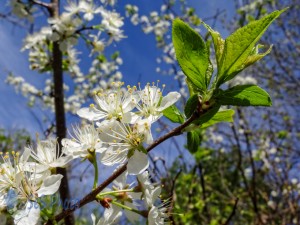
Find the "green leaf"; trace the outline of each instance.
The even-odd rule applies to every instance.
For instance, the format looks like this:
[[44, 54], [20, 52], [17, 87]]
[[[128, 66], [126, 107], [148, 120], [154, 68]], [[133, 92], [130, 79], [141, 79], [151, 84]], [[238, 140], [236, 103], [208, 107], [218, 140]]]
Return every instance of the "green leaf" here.
[[200, 89], [196, 87], [189, 78], [186, 78], [186, 81], [187, 85], [190, 95], [191, 96], [200, 92], [201, 94], [201, 90], [198, 90]]
[[224, 48], [225, 41], [218, 32], [214, 31], [211, 27], [203, 22], [204, 26], [206, 27], [210, 34], [212, 38], [214, 46], [216, 57], [217, 64], [217, 68], [220, 69], [221, 65], [221, 61]]
[[270, 48], [268, 49], [263, 53], [259, 53], [259, 49], [265, 47], [261, 45], [257, 45], [253, 50], [251, 54], [248, 56], [246, 60], [241, 67], [240, 70], [242, 70], [251, 65], [265, 56], [271, 52], [272, 48], [272, 46], [268, 47]]
[[196, 94], [194, 95], [192, 95], [188, 100], [185, 107], [184, 112], [186, 117], [188, 118], [193, 114], [196, 109], [198, 105], [199, 99], [198, 100], [198, 95]]
[[220, 107], [221, 106], [217, 104], [215, 105], [210, 109], [202, 115], [197, 119], [194, 122], [194, 124], [201, 125], [207, 122], [219, 111]]
[[[280, 11], [276, 11], [258, 20], [250, 22], [249, 24], [237, 30], [228, 37], [225, 41], [221, 62], [220, 60], [219, 65], [217, 88], [222, 84], [231, 79], [239, 72], [245, 67], [245, 63], [255, 47], [255, 45], [260, 38], [273, 21], [283, 13], [286, 9]], [[254, 62], [253, 58], [251, 61]]]
[[172, 37], [176, 55], [176, 57], [181, 68], [185, 75], [190, 79], [193, 84], [201, 90], [206, 90], [208, 82], [206, 77], [206, 73], [208, 66], [209, 62], [209, 56], [206, 45], [201, 36], [185, 23], [179, 19], [175, 19], [173, 22]]
[[217, 102], [222, 105], [246, 106], [271, 106], [272, 104], [271, 98], [267, 92], [258, 86], [254, 85], [237, 85], [227, 90], [223, 91], [220, 92], [218, 96], [216, 96]]
[[197, 151], [200, 146], [200, 145], [202, 138], [201, 133], [197, 130], [193, 130], [195, 131], [191, 131], [187, 133], [187, 147], [190, 152], [193, 153], [197, 152]]
[[210, 120], [206, 122], [201, 125], [201, 129], [202, 127], [203, 129], [213, 125], [217, 123], [226, 122], [233, 122], [233, 116], [235, 112], [231, 109], [227, 109], [229, 110], [225, 110], [217, 112]]
[[183, 116], [178, 108], [174, 105], [171, 106], [167, 108], [168, 109], [163, 110], [163, 115], [167, 118], [174, 123], [180, 123], [180, 124], [184, 122], [184, 120]]
[[[206, 87], [209, 87], [210, 82], [214, 71], [213, 69], [213, 65], [209, 57], [208, 56], [208, 65], [205, 75]], [[209, 56], [210, 56], [210, 47], [211, 41], [207, 41], [206, 44], [208, 55]]]

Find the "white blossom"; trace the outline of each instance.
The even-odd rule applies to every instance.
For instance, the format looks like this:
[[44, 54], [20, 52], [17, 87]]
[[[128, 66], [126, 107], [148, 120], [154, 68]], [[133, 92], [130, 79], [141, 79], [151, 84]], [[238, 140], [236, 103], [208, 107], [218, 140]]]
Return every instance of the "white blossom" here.
[[62, 140], [63, 150], [63, 151], [66, 155], [70, 155], [74, 157], [75, 158], [80, 157], [84, 158], [88, 156], [90, 154], [95, 152], [98, 153], [102, 153], [105, 149], [102, 145], [102, 143], [98, 135], [97, 131], [93, 125], [88, 124], [81, 127], [77, 126], [73, 127], [73, 131], [72, 133], [70, 132], [71, 139], [66, 138]]
[[97, 105], [91, 104], [90, 107], [86, 107], [79, 110], [77, 113], [80, 117], [87, 119], [91, 121], [96, 121], [104, 119], [116, 119], [121, 120], [124, 122], [133, 122], [136, 118], [131, 111], [136, 105], [138, 100], [138, 96], [132, 88], [128, 88], [125, 92], [121, 87], [121, 83], [119, 83], [117, 87], [113, 90], [109, 91], [99, 91], [94, 97], [95, 101]]

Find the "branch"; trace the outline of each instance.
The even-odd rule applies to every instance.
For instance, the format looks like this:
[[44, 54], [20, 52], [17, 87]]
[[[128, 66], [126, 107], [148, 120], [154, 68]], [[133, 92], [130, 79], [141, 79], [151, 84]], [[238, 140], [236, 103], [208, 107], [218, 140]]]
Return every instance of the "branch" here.
[[175, 185], [176, 182], [178, 178], [182, 171], [181, 169], [180, 169], [174, 178], [172, 184], [171, 191], [170, 202], [170, 206], [168, 210], [168, 213], [170, 221], [172, 225], [176, 225], [176, 223], [173, 217], [173, 213], [172, 212], [174, 208], [175, 199], [174, 199], [176, 194]]
[[[97, 194], [98, 194], [106, 187], [111, 183], [127, 169], [127, 163], [126, 163], [117, 170], [108, 178], [101, 184], [95, 189], [88, 194], [80, 200], [76, 207], [70, 207], [64, 211], [59, 214], [55, 216], [54, 221], [50, 221], [50, 220], [45, 223], [45, 225], [53, 225], [55, 220], [57, 223], [69, 215], [74, 211], [79, 208], [80, 208], [90, 202], [94, 201]], [[189, 119], [179, 126], [175, 128], [165, 135], [159, 138], [146, 148], [146, 150], [148, 153], [157, 146], [166, 140], [174, 136], [181, 134], [185, 128], [191, 124], [195, 119], [199, 117], [198, 113], [196, 111]]]
[[199, 162], [198, 167], [200, 175], [201, 186], [202, 190], [202, 199], [204, 203], [204, 208], [205, 214], [206, 214], [209, 221], [209, 222], [211, 221], [211, 217], [209, 208], [207, 202], [206, 186], [204, 176], [203, 168], [201, 162]]
[[[59, 42], [55, 41], [53, 42], [52, 59], [53, 81], [54, 87], [54, 93], [55, 93], [54, 97], [55, 115], [56, 135], [58, 139], [59, 152], [61, 155], [62, 145], [61, 140], [66, 137], [66, 123], [64, 103], [64, 91], [63, 86], [64, 82], [63, 75], [63, 68], [62, 64], [63, 58], [62, 52], [59, 47]], [[69, 185], [67, 176], [68, 176], [67, 172], [65, 168], [57, 168], [57, 173], [62, 175], [63, 177], [61, 184], [59, 188], [60, 196], [62, 202], [66, 202], [70, 197]], [[49, 12], [52, 18], [58, 18], [60, 9], [60, 0], [51, 0], [51, 7], [49, 8]], [[65, 225], [74, 225], [75, 223], [74, 215], [70, 213], [65, 218]]]
[[51, 4], [47, 3], [37, 0], [30, 0], [31, 3], [32, 1], [32, 3], [43, 7], [47, 9], [47, 10], [51, 10], [52, 6]]
[[235, 214], [235, 213], [239, 199], [238, 197], [237, 199], [236, 197], [234, 206], [230, 215], [226, 221], [223, 225], [229, 225], [231, 220]]

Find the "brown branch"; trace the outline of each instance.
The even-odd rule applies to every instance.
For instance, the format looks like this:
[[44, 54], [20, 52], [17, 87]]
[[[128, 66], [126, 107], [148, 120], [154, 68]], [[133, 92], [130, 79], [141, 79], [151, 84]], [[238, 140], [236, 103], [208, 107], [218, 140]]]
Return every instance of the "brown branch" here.
[[235, 201], [235, 202], [234, 206], [230, 215], [227, 219], [225, 223], [222, 225], [229, 225], [231, 220], [235, 214], [235, 213], [239, 199], [240, 198], [236, 198]]
[[38, 0], [30, 0], [31, 3], [41, 6], [47, 9], [47, 10], [51, 10], [51, 9], [53, 5], [48, 3], [43, 2]]
[[[53, 42], [52, 65], [53, 72], [54, 94], [55, 116], [56, 131], [56, 135], [58, 139], [59, 150], [61, 155], [62, 144], [61, 140], [66, 137], [66, 124], [64, 102], [63, 78], [62, 59], [62, 53], [59, 47], [59, 43], [57, 42]], [[67, 172], [65, 168], [57, 168], [57, 173], [63, 175], [63, 178], [59, 190], [61, 199], [63, 203], [68, 201], [70, 198], [70, 194], [68, 180]], [[60, 0], [51, 0], [51, 8], [48, 9], [52, 18], [56, 18], [59, 17], [59, 10]], [[75, 225], [74, 215], [70, 213], [65, 217], [65, 225]]]
[[206, 184], [205, 183], [204, 174], [202, 165], [199, 161], [198, 168], [200, 174], [200, 178], [202, 191], [202, 199], [204, 203], [204, 210], [207, 217], [209, 221], [210, 224], [211, 220], [211, 217], [209, 208], [207, 202], [207, 201]]
[[170, 203], [170, 207], [168, 209], [168, 213], [170, 221], [173, 224], [171, 225], [176, 225], [176, 223], [173, 217], [173, 213], [172, 212], [174, 208], [175, 202], [176, 191], [175, 188], [175, 184], [178, 178], [182, 171], [183, 170], [179, 170], [175, 176], [173, 180], [171, 190]]
[[[127, 163], [126, 163], [117, 170], [101, 184], [95, 189], [88, 194], [80, 200], [76, 207], [70, 207], [64, 211], [59, 214], [55, 216], [54, 221], [47, 221], [45, 225], [53, 225], [55, 220], [57, 223], [69, 215], [74, 211], [79, 208], [80, 208], [90, 202], [94, 201], [97, 194], [98, 194], [106, 187], [111, 183], [127, 169]], [[199, 117], [198, 113], [196, 111], [189, 119], [179, 126], [175, 128], [165, 135], [159, 138], [146, 148], [146, 150], [148, 153], [157, 146], [166, 140], [174, 136], [181, 134], [185, 128], [191, 124], [195, 119]]]

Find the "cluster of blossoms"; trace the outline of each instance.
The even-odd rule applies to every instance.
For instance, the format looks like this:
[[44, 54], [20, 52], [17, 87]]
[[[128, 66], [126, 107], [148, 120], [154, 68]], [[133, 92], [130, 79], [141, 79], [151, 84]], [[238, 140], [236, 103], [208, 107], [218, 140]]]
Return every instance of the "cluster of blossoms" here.
[[[70, 112], [74, 114], [91, 95], [91, 91], [97, 87], [108, 88], [110, 82], [122, 80], [122, 75], [118, 67], [123, 63], [118, 53], [113, 54], [111, 58], [105, 56], [104, 50], [113, 43], [122, 40], [125, 36], [123, 33], [123, 18], [116, 11], [112, 9], [116, 2], [103, 0], [100, 2], [89, 0], [82, 0], [78, 1], [68, 1], [64, 7], [64, 11], [59, 17], [49, 17], [46, 25], [42, 27], [37, 31], [28, 35], [24, 40], [22, 51], [28, 51], [29, 55], [29, 63], [30, 69], [43, 73], [51, 72], [53, 58], [52, 47], [52, 42], [58, 42], [63, 55], [63, 70], [71, 76], [73, 83], [68, 85], [74, 86], [74, 93], [67, 94], [65, 101], [65, 106], [66, 112]], [[16, 90], [29, 99], [29, 105], [33, 106], [37, 103], [41, 103], [47, 109], [53, 109], [53, 82], [45, 81], [45, 88], [41, 89], [24, 80], [24, 78], [10, 74], [7, 79], [6, 82], [16, 88]], [[81, 71], [80, 66], [80, 57], [81, 52], [78, 51], [77, 46], [79, 39], [83, 40], [90, 52], [91, 64], [89, 71], [85, 72]], [[38, 9], [34, 4], [21, 1], [11, 1], [16, 16], [20, 17], [22, 16], [18, 11], [22, 12], [31, 7], [33, 11]], [[18, 81], [23, 78], [22, 82]]]
[[[110, 60], [105, 54], [105, 49], [113, 43], [121, 40], [125, 37], [123, 29], [124, 22], [124, 18], [114, 10], [117, 0], [103, 0], [99, 1], [89, 0], [79, 0], [65, 2], [63, 13], [59, 16], [55, 18], [49, 17], [45, 25], [35, 32], [28, 35], [24, 41], [23, 50], [29, 51], [29, 62], [31, 70], [36, 70], [42, 73], [51, 72], [52, 54], [52, 42], [57, 41], [63, 54], [63, 68], [65, 72], [71, 75], [72, 81], [70, 92], [66, 94], [65, 103], [66, 112], [74, 114], [91, 95], [95, 88], [100, 86], [104, 89], [109, 88], [109, 84], [114, 81], [118, 81], [122, 79], [122, 73], [118, 70], [123, 61], [118, 54], [113, 54]], [[198, 24], [199, 19], [193, 9], [182, 3], [173, 3], [171, 1], [162, 5], [160, 10], [151, 12], [149, 15], [143, 14], [139, 14], [139, 9], [137, 5], [125, 5], [125, 15], [130, 18], [131, 22], [135, 25], [140, 25], [144, 33], [153, 33], [156, 37], [157, 45], [163, 52], [163, 56], [157, 59], [159, 65], [157, 72], [168, 75], [172, 74], [178, 82], [182, 96], [187, 97], [184, 75], [181, 70], [173, 69], [178, 66], [175, 59], [175, 54], [171, 39], [170, 33], [172, 21], [176, 16], [176, 10], [180, 8], [182, 11], [183, 19], [194, 25]], [[14, 86], [22, 94], [29, 99], [29, 106], [41, 104], [44, 108], [53, 110], [53, 86], [52, 82], [45, 82], [45, 88], [36, 87], [27, 81], [17, 82], [21, 77], [10, 75], [7, 79], [7, 83]], [[38, 12], [40, 7], [33, 2], [32, 1], [9, 1], [15, 15], [22, 18], [27, 14], [33, 17], [32, 12]], [[80, 43], [79, 39], [84, 41], [90, 53], [91, 61], [91, 65], [88, 72], [80, 70], [80, 53], [76, 45]], [[180, 7], [176, 4], [182, 4]], [[164, 62], [168, 66], [163, 65]]]
[[12, 151], [11, 154], [7, 153], [3, 154], [1, 151], [1, 157], [2, 161], [0, 165], [0, 188], [1, 210], [5, 209], [13, 215], [14, 223], [18, 225], [37, 224], [40, 217], [40, 208], [37, 203], [39, 198], [43, 196], [52, 195], [56, 193], [60, 185], [63, 176], [55, 174], [55, 168], [65, 166], [73, 157], [59, 155], [56, 139], [49, 139], [45, 141], [37, 141], [36, 147], [26, 147], [22, 155], [20, 156], [19, 152]]
[[[138, 221], [140, 216], [148, 217], [149, 224], [163, 224], [167, 217], [165, 204], [160, 206], [154, 205], [160, 194], [161, 189], [151, 184], [147, 170], [149, 164], [146, 149], [144, 145], [152, 143], [151, 125], [163, 115], [163, 110], [174, 104], [180, 97], [180, 93], [172, 92], [163, 97], [164, 84], [162, 89], [155, 85], [147, 84], [142, 90], [141, 85], [124, 88], [122, 82], [111, 83], [112, 89], [102, 90], [95, 93], [95, 104], [80, 109], [77, 113], [81, 118], [87, 119], [91, 123], [85, 123], [81, 126], [74, 126], [70, 134], [71, 138], [62, 139], [62, 149], [60, 149], [55, 138], [42, 141], [38, 139], [35, 147], [26, 147], [22, 156], [15, 152], [2, 154], [2, 162], [0, 166], [0, 199], [2, 209], [6, 209], [13, 215], [15, 224], [19, 225], [32, 224], [37, 224], [40, 219], [41, 208], [39, 204], [39, 198], [46, 195], [53, 195], [59, 188], [62, 176], [55, 174], [57, 167], [64, 167], [72, 160], [78, 158], [89, 160], [94, 166], [95, 170], [94, 188], [98, 182], [98, 171], [97, 160], [106, 166], [119, 166], [127, 162], [127, 170], [115, 180], [112, 189], [106, 189], [97, 195], [97, 200], [105, 209], [104, 216], [98, 221], [97, 225], [106, 224], [115, 224], [122, 215], [122, 209], [130, 209], [125, 212], [130, 221]], [[137, 185], [127, 184], [127, 174], [137, 175]]]
[[127, 89], [123, 88], [123, 82], [112, 83], [113, 88], [109, 92], [101, 90], [94, 94], [95, 104], [92, 104], [88, 107], [81, 108], [77, 113], [80, 117], [89, 120], [93, 124], [87, 124], [82, 127], [73, 127], [72, 139], [64, 139], [62, 144], [64, 145], [63, 151], [68, 155], [73, 155], [73, 157], [80, 157], [87, 158], [96, 153], [101, 153], [101, 157], [100, 161], [105, 165], [110, 166], [123, 163], [128, 160], [128, 172], [131, 174], [141, 174], [148, 166], [147, 153], [143, 145], [152, 143], [151, 125], [161, 117], [163, 110], [174, 104], [180, 98], [180, 94], [176, 92], [171, 92], [163, 97], [162, 94], [163, 90], [154, 85], [147, 84], [144, 89], [134, 86], [133, 87], [127, 86]]

